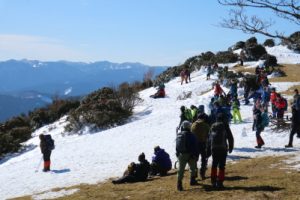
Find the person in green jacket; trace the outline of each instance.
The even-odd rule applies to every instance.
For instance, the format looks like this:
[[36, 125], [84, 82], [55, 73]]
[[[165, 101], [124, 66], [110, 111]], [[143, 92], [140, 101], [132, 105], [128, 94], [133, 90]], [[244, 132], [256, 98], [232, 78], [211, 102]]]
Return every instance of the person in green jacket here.
[[240, 112], [240, 104], [239, 100], [235, 97], [233, 100], [232, 105], [232, 110], [233, 120], [235, 124], [237, 121], [238, 119], [241, 124], [242, 120]]

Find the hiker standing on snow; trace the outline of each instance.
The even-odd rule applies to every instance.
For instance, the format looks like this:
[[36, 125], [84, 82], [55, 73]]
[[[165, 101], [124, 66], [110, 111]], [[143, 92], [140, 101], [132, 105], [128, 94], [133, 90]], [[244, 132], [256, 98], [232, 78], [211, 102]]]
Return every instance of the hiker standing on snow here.
[[264, 129], [264, 124], [261, 111], [260, 109], [256, 109], [254, 112], [255, 116], [254, 115], [256, 123], [255, 124], [256, 134], [257, 146], [254, 147], [259, 149], [265, 144], [264, 141], [261, 136], [261, 133]]
[[290, 136], [289, 137], [289, 141], [288, 145], [285, 145], [285, 147], [293, 147], [293, 138], [296, 133], [297, 135], [297, 137], [300, 138], [300, 103], [300, 97], [298, 91], [298, 89], [295, 89], [294, 92], [294, 97], [291, 108], [292, 110], [291, 128]]
[[[222, 114], [218, 114], [217, 117], [217, 122], [213, 124], [210, 130], [209, 137], [208, 145], [207, 146], [207, 150], [208, 156], [212, 155], [211, 181], [213, 187], [223, 188], [223, 182], [225, 178], [225, 168], [226, 162], [227, 152], [231, 153], [233, 149], [234, 145], [234, 139], [232, 133], [228, 124], [224, 122], [224, 115]], [[218, 173], [218, 169], [219, 167], [219, 171]]]
[[40, 148], [43, 155], [44, 165], [44, 167], [43, 171], [46, 172], [50, 171], [51, 160], [50, 159], [51, 153], [54, 148], [54, 141], [51, 137], [51, 135], [47, 135], [41, 134], [39, 135], [40, 143]]
[[181, 132], [177, 134], [176, 141], [176, 155], [178, 159], [179, 164], [177, 182], [177, 188], [178, 192], [183, 190], [182, 181], [184, 176], [185, 168], [186, 164], [188, 164], [190, 168], [190, 185], [196, 185], [197, 183], [196, 179], [197, 173], [197, 159], [199, 154], [198, 151], [198, 142], [196, 136], [190, 131], [191, 129], [191, 123], [188, 121], [184, 121], [181, 126]]
[[235, 96], [232, 103], [232, 114], [234, 123], [235, 123], [237, 122], [237, 118], [241, 124], [242, 120], [240, 112], [240, 103], [237, 97], [238, 96]]

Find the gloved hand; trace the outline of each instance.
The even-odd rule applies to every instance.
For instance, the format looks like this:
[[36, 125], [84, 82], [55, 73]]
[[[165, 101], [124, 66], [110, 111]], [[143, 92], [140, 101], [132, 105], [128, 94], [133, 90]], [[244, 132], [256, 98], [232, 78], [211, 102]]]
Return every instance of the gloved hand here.
[[232, 153], [232, 150], [234, 149], [229, 149], [228, 152], [231, 153]]

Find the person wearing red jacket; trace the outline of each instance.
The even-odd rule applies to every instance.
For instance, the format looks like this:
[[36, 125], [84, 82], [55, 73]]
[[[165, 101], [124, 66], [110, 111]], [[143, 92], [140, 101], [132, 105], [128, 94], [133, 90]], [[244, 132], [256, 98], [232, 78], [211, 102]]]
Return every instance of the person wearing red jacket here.
[[277, 98], [276, 99], [275, 104], [277, 111], [277, 118], [279, 119], [283, 119], [284, 114], [284, 110], [286, 106], [286, 103], [282, 96], [279, 94], [277, 94]]
[[273, 118], [275, 118], [277, 113], [276, 105], [275, 104], [277, 97], [276, 89], [274, 88], [271, 89], [270, 99], [272, 108]]
[[214, 90], [214, 95], [218, 97], [223, 93], [224, 93], [224, 92], [220, 85], [218, 81], [215, 83]]

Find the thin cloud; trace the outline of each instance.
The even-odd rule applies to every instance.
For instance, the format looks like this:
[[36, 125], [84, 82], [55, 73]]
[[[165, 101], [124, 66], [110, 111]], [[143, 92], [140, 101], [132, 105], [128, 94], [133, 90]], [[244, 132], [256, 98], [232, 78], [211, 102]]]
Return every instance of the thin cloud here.
[[46, 60], [68, 60], [77, 61], [88, 60], [84, 54], [72, 49], [64, 44], [63, 41], [46, 37], [25, 35], [1, 34], [0, 37], [0, 60], [13, 59], [21, 59], [25, 58], [29, 59]]

